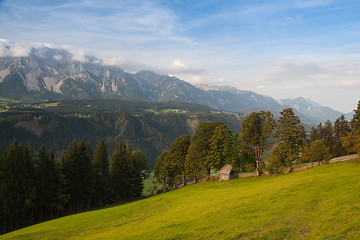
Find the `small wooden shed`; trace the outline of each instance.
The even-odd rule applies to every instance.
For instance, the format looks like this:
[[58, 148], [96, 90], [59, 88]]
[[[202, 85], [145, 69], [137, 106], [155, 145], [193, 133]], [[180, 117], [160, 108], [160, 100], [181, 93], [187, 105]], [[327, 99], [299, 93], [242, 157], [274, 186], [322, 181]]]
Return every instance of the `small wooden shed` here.
[[238, 175], [237, 171], [233, 171], [232, 168], [233, 167], [229, 164], [225, 164], [220, 170], [219, 173], [220, 171], [220, 179], [218, 180], [223, 181], [230, 180], [238, 177]]

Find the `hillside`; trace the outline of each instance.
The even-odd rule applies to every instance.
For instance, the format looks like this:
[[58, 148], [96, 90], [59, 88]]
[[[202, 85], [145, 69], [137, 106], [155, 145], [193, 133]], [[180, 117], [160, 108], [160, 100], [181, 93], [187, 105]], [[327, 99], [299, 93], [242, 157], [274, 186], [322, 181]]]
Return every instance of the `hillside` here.
[[305, 171], [269, 177], [237, 179], [225, 182], [209, 182], [188, 186], [178, 190], [155, 196], [150, 198], [105, 209], [83, 213], [58, 219], [32, 226], [1, 236], [0, 239], [261, 239], [360, 239], [360, 204], [359, 200], [360, 184], [360, 161], [337, 163], [313, 168]]
[[243, 115], [223, 112], [214, 112], [211, 108], [197, 104], [185, 102], [149, 102], [130, 100], [103, 99], [99, 100], [94, 99], [90, 100], [64, 100], [59, 102], [26, 104], [19, 102], [6, 102], [8, 109], [0, 110], [0, 145], [3, 150], [16, 139], [23, 144], [30, 143], [34, 149], [38, 149], [43, 143], [48, 149], [52, 148], [59, 157], [74, 138], [83, 140], [90, 143], [93, 150], [100, 139], [104, 139], [111, 155], [117, 141], [128, 142], [133, 149], [141, 149], [146, 155], [152, 167], [155, 165], [156, 159], [175, 139], [182, 135], [191, 135], [200, 123], [206, 121], [220, 121], [226, 124], [235, 132], [240, 133]]

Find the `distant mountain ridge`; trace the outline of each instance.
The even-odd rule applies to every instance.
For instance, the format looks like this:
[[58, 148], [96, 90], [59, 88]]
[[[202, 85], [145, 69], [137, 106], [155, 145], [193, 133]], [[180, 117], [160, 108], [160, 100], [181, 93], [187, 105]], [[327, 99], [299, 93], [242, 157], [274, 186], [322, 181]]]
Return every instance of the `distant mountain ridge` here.
[[277, 113], [286, 107], [292, 107], [305, 120], [317, 123], [329, 120], [333, 121], [343, 113], [322, 106], [304, 98], [279, 100], [250, 91], [240, 90], [233, 87], [225, 86], [216, 87], [203, 85], [195, 86], [177, 78], [164, 75], [160, 75], [150, 71], [141, 71], [134, 74], [128, 73], [118, 67], [102, 65], [101, 60], [91, 57], [87, 57], [88, 62], [81, 62], [74, 60], [72, 54], [64, 50], [44, 47], [40, 49], [33, 49], [28, 57], [0, 57], [0, 96], [18, 99], [45, 99], [49, 100], [68, 99], [102, 99], [129, 99], [151, 101], [164, 101], [177, 100], [194, 102], [227, 111], [237, 111], [247, 113], [260, 110], [268, 110]]

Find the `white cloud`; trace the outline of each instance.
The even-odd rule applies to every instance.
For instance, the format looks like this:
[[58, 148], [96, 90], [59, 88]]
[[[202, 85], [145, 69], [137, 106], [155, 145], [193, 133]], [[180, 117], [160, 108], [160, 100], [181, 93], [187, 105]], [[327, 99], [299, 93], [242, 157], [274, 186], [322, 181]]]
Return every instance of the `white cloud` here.
[[259, 73], [256, 77], [257, 89], [262, 91], [265, 90], [293, 90], [304, 91], [314, 89], [323, 90], [330, 89], [335, 90], [346, 89], [351, 90], [356, 89], [360, 89], [360, 63], [356, 61], [348, 61], [350, 60], [327, 63], [301, 62], [293, 62], [284, 60], [275, 62], [265, 69], [259, 72]]
[[0, 39], [0, 57], [10, 56], [13, 57], [28, 56], [31, 51], [32, 47], [31, 45], [26, 44], [22, 44], [16, 43], [18, 44], [12, 44], [7, 41], [9, 40], [4, 39]]
[[186, 65], [178, 59], [176, 61], [175, 59], [172, 65], [173, 68], [176, 69], [187, 69]]
[[316, 77], [324, 73], [324, 69], [315, 63], [309, 62], [292, 62], [288, 60], [281, 60], [271, 63], [269, 63], [269, 67], [265, 68], [266, 69], [261, 70], [255, 78], [255, 80], [263, 85], [272, 84], [277, 84], [281, 82], [300, 81], [309, 81]]
[[85, 55], [85, 51], [81, 49], [76, 50], [71, 52], [73, 54], [72, 59], [72, 60], [77, 61], [84, 62], [88, 62], [88, 60]]
[[112, 66], [121, 66], [124, 62], [123, 58], [121, 57], [112, 57], [103, 61], [103, 65]]

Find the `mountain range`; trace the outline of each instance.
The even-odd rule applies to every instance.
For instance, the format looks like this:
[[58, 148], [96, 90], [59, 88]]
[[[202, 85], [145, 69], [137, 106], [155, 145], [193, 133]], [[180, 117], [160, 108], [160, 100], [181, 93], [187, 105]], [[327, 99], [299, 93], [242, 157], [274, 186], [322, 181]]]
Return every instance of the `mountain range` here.
[[[293, 108], [298, 116], [304, 121], [315, 123], [328, 121], [332, 121], [341, 116], [342, 113], [315, 103], [308, 99], [301, 97], [294, 99], [277, 100], [271, 97], [258, 94], [252, 91], [240, 90], [233, 87], [223, 86], [218, 87], [203, 85], [193, 85], [177, 78], [166, 75], [160, 75], [150, 71], [141, 71], [134, 74], [126, 72], [118, 67], [104, 65], [101, 60], [93, 57], [87, 57], [87, 62], [73, 61], [73, 55], [64, 49], [45, 48], [33, 48], [29, 56], [19, 57], [0, 57], [0, 96], [17, 99], [36, 100], [85, 99], [132, 99], [148, 101], [167, 101], [174, 100], [194, 102], [212, 107], [221, 110], [248, 113], [261, 110], [268, 110], [273, 112], [275, 116], [283, 109], [287, 107]], [[350, 112], [347, 117], [352, 117]]]

